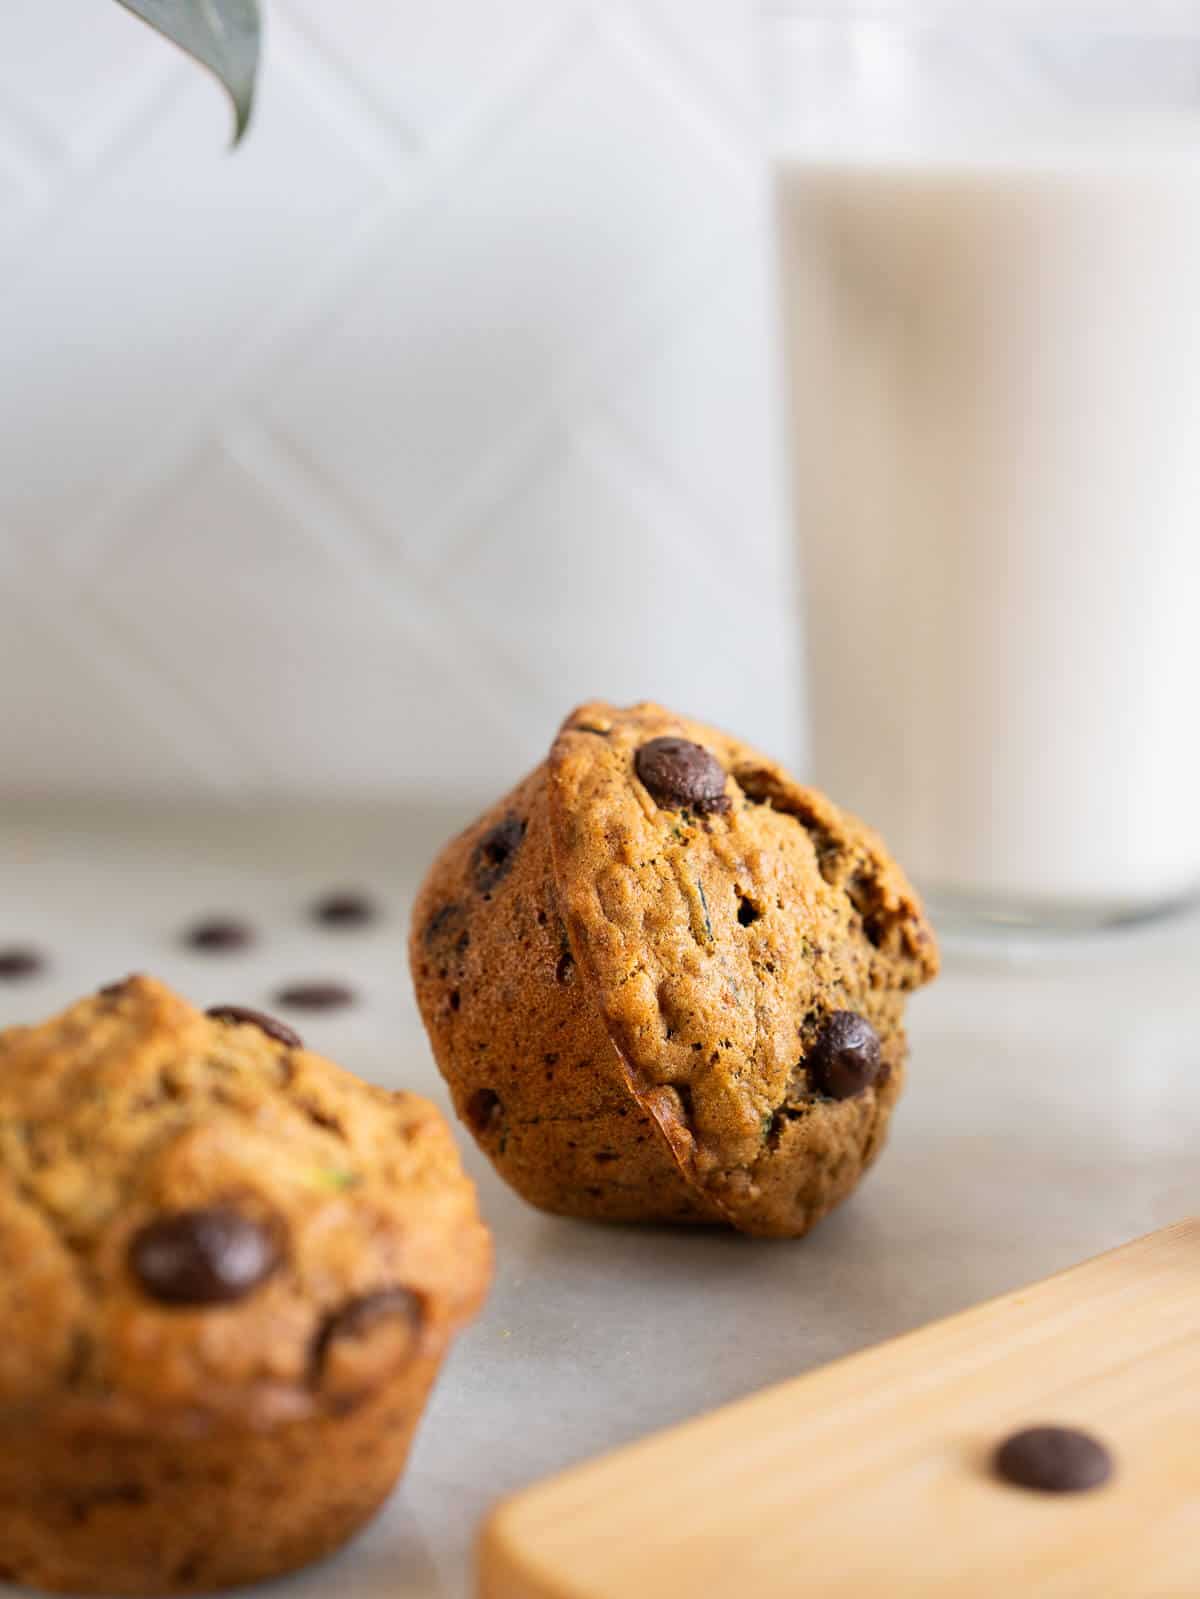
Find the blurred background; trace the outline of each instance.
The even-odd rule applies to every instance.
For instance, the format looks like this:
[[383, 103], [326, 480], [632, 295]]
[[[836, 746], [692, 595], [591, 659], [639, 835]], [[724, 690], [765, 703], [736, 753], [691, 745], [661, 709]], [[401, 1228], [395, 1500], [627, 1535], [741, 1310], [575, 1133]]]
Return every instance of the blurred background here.
[[[566, 709], [584, 697], [653, 698], [757, 742], [872, 820], [930, 899], [948, 970], [908, 1015], [914, 1067], [893, 1149], [866, 1191], [795, 1253], [553, 1223], [516, 1200], [464, 1133], [459, 1141], [501, 1245], [492, 1308], [438, 1399], [403, 1494], [350, 1558], [343, 1592], [464, 1599], [474, 1522], [496, 1496], [594, 1451], [1051, 1271], [1195, 1210], [1200, 1111], [1195, 974], [1200, 953], [1200, 760], [1191, 731], [1200, 684], [1200, 316], [1200, 14], [1195, 1], [860, 0], [272, 0], [250, 135], [231, 153], [229, 107], [215, 82], [110, 0], [23, 0], [0, 21], [0, 1027], [39, 1018], [132, 970], [152, 971], [201, 1006], [235, 1002], [287, 1015], [310, 1045], [372, 1081], [447, 1098], [413, 1003], [403, 956], [412, 894], [445, 837], [540, 759]], [[332, 926], [318, 907], [346, 888], [368, 896], [362, 925]], [[804, 540], [808, 616], [797, 603], [789, 502]], [[1110, 931], [1190, 901], [1191, 915]]]
[[214, 81], [118, 7], [95, 0], [44, 0], [5, 11], [0, 72], [0, 794], [196, 800], [485, 796], [540, 757], [562, 712], [581, 697], [655, 698], [736, 729], [790, 760], [804, 754], [770, 340], [765, 181], [749, 4], [726, 0], [271, 0], [255, 125], [237, 153], [228, 151], [228, 109]]

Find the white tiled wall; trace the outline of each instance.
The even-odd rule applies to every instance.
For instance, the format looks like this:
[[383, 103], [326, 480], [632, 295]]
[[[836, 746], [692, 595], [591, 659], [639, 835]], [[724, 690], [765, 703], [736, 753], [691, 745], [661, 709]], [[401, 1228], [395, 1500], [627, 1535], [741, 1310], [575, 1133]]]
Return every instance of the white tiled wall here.
[[790, 579], [773, 408], [764, 211], [748, 0], [270, 0], [263, 92], [249, 142], [228, 155], [226, 109], [211, 82], [106, 0], [43, 0], [6, 9], [0, 29], [0, 791], [222, 797], [486, 789], [537, 758], [561, 712], [582, 696], [663, 697], [793, 756], [799, 740]]

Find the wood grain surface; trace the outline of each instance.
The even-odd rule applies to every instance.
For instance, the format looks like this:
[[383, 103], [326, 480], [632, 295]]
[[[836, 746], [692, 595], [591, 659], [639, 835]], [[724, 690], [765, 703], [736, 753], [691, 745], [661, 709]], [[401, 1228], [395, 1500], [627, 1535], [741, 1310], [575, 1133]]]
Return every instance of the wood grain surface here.
[[[1190, 1599], [1200, 1597], [1200, 1219], [1177, 1224], [1059, 1275], [828, 1366], [537, 1485], [499, 1506], [484, 1527], [479, 1552], [479, 1594], [486, 1599], [793, 1599], [803, 1595], [991, 1599], [1066, 1595], [1102, 1599]], [[1082, 1426], [1106, 1440], [1117, 1460], [1110, 1484], [1080, 1495], [1044, 1495], [1002, 1484], [988, 1469], [994, 1444], [1017, 1428], [1043, 1422]]]

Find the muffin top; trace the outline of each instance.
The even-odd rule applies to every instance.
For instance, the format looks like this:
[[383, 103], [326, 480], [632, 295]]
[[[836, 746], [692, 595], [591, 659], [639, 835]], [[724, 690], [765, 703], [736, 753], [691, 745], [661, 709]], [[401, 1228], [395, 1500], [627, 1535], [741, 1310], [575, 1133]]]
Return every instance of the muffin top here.
[[817, 1115], [838, 1120], [844, 1103], [879, 1069], [877, 1034], [898, 1034], [903, 997], [938, 970], [935, 941], [911, 886], [874, 832], [756, 750], [725, 734], [647, 702], [623, 709], [595, 701], [569, 715], [549, 754], [550, 820], [556, 891], [571, 943], [637, 1093], [656, 1118], [679, 1163], [731, 1211], [766, 1167], [788, 1120]]
[[0, 1394], [0, 1422], [38, 1415], [104, 1416], [106, 1425], [254, 1425], [351, 1407], [407, 1362], [439, 1351], [449, 1334], [477, 1308], [490, 1273], [490, 1242], [443, 1116], [422, 1098], [369, 1086], [308, 1050], [283, 1023], [232, 1006], [203, 1014], [158, 982], [138, 975], [81, 1001], [43, 1025], [0, 1031]]

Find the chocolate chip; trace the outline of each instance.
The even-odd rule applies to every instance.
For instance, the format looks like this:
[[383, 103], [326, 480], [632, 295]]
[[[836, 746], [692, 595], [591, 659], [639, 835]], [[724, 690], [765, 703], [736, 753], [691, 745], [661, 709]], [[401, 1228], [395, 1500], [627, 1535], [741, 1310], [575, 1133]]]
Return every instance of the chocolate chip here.
[[809, 1054], [806, 1064], [810, 1085], [813, 1090], [835, 1100], [847, 1099], [861, 1093], [876, 1080], [880, 1069], [880, 1041], [873, 1027], [865, 1018], [851, 1011], [839, 1010], [831, 1014], [824, 1024]]
[[725, 792], [726, 773], [714, 756], [699, 744], [677, 737], [658, 737], [641, 746], [635, 755], [635, 768], [637, 775], [658, 804], [664, 808], [678, 810], [688, 809], [702, 815], [728, 811], [731, 803]]
[[117, 998], [124, 994], [130, 986], [132, 978], [128, 977], [100, 987], [97, 991], [98, 997]]
[[300, 1036], [288, 1025], [266, 1014], [250, 1008], [237, 1005], [220, 1005], [209, 1008], [206, 1013], [210, 1018], [233, 1025], [242, 1024], [254, 1026], [271, 1038], [291, 1048], [303, 1048], [303, 1042]]
[[345, 984], [334, 980], [315, 980], [288, 985], [277, 991], [276, 998], [279, 1003], [289, 1007], [312, 1010], [326, 1010], [340, 1008], [353, 1003], [355, 996], [354, 990]]
[[231, 951], [248, 947], [254, 942], [254, 931], [248, 923], [234, 918], [214, 917], [197, 923], [187, 930], [183, 939], [188, 947], [198, 951], [218, 953]]
[[405, 1287], [390, 1287], [360, 1296], [326, 1317], [313, 1342], [310, 1379], [337, 1414], [350, 1412], [369, 1392], [417, 1351], [423, 1319], [423, 1306], [418, 1296]]
[[20, 946], [0, 948], [0, 980], [20, 980], [37, 975], [43, 971], [46, 963], [44, 957], [32, 948]]
[[328, 894], [316, 902], [312, 909], [313, 919], [324, 926], [335, 928], [348, 928], [366, 925], [375, 920], [378, 913], [376, 904], [363, 891], [343, 890]]
[[1102, 1442], [1083, 1431], [1060, 1426], [1037, 1426], [1015, 1433], [998, 1446], [993, 1457], [993, 1466], [997, 1475], [1011, 1484], [1047, 1493], [1083, 1492], [1100, 1486], [1112, 1476], [1113, 1464], [1110, 1452]]
[[527, 822], [511, 813], [486, 832], [474, 848], [470, 867], [479, 892], [488, 893], [506, 876], [525, 835]]
[[280, 1264], [281, 1256], [277, 1241], [267, 1229], [229, 1206], [186, 1210], [158, 1218], [141, 1229], [131, 1240], [129, 1255], [130, 1268], [148, 1295], [161, 1303], [176, 1306], [200, 1306], [234, 1302], [247, 1296], [268, 1278]]
[[464, 918], [464, 908], [459, 902], [448, 902], [438, 907], [430, 917], [425, 926], [423, 936], [426, 946], [433, 948], [458, 929]]
[[367, 1294], [350, 1301], [339, 1310], [326, 1318], [319, 1331], [314, 1346], [314, 1362], [319, 1374], [326, 1361], [332, 1345], [338, 1340], [362, 1338], [382, 1322], [394, 1319], [403, 1320], [414, 1335], [419, 1330], [422, 1319], [421, 1300], [411, 1290], [401, 1287], [391, 1287]]
[[503, 1118], [502, 1102], [497, 1094], [489, 1088], [483, 1088], [474, 1092], [466, 1102], [465, 1117], [472, 1130], [479, 1136], [495, 1130]]

